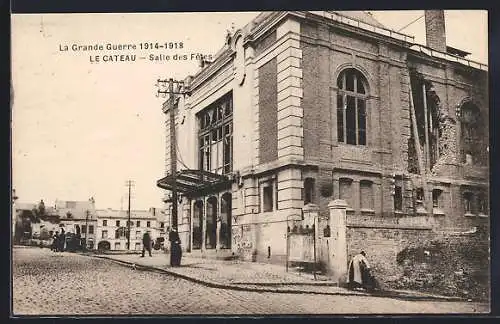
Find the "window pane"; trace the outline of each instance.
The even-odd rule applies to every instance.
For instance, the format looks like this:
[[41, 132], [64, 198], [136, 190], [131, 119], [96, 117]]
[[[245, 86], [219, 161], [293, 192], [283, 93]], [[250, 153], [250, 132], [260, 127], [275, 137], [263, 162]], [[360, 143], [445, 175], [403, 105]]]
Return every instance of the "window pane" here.
[[339, 89], [343, 89], [343, 81], [345, 73], [341, 73], [338, 78], [337, 81], [337, 86]]
[[364, 86], [362, 82], [362, 75], [359, 73], [358, 72], [357, 79], [357, 90], [356, 92], [361, 94], [365, 94], [365, 91]]
[[346, 201], [349, 207], [352, 207], [351, 198], [351, 182], [353, 182], [349, 179], [340, 179], [339, 182], [339, 193], [340, 199], [342, 199]]
[[273, 194], [272, 185], [271, 187], [270, 185], [263, 188], [263, 211], [265, 212], [272, 211], [273, 209]]
[[355, 98], [351, 96], [347, 96], [346, 122], [346, 128], [347, 144], [356, 144], [356, 119], [355, 102]]
[[314, 196], [315, 184], [315, 180], [311, 178], [307, 178], [304, 182], [304, 205], [308, 204], [309, 203], [314, 203]]
[[338, 142], [344, 142], [344, 132], [343, 111], [343, 97], [340, 93], [337, 96], [337, 136]]
[[402, 188], [399, 186], [395, 186], [394, 197], [394, 209], [397, 211], [402, 211], [402, 199], [403, 201], [402, 194]]
[[200, 249], [202, 244], [202, 227], [203, 223], [202, 218], [203, 202], [201, 201], [197, 201], [194, 206], [193, 215], [193, 249]]
[[361, 145], [366, 145], [366, 112], [365, 101], [362, 99], [357, 99], [358, 103], [358, 144]]
[[368, 181], [361, 181], [360, 184], [361, 208], [364, 209], [368, 209], [372, 210], [373, 208], [373, 196], [372, 183]]
[[437, 189], [434, 189], [432, 192], [433, 207], [436, 208], [440, 207], [439, 199], [441, 194], [441, 190]]

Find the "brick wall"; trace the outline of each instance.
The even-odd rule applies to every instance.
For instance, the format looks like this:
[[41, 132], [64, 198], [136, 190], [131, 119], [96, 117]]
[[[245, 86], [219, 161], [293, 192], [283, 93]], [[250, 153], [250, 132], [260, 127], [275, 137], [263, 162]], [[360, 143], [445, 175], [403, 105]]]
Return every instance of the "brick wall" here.
[[259, 150], [260, 163], [270, 162], [276, 160], [278, 157], [278, 150], [277, 135], [278, 131], [277, 126], [277, 63], [276, 59], [272, 59], [261, 67], [259, 69], [259, 129], [260, 133]]
[[277, 35], [276, 30], [274, 30], [271, 32], [263, 38], [256, 44], [255, 51], [255, 55], [257, 56], [264, 52], [269, 47], [276, 42]]

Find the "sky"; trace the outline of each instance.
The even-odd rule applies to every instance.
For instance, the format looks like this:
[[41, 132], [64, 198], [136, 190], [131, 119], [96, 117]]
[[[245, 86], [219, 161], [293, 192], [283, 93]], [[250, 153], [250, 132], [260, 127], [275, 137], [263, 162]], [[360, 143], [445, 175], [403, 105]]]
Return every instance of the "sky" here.
[[[155, 96], [157, 78], [182, 78], [197, 71], [198, 65], [196, 60], [153, 62], [146, 59], [133, 62], [100, 63], [92, 62], [89, 56], [107, 54], [102, 52], [71, 51], [71, 45], [118, 44], [161, 43], [183, 43], [183, 48], [176, 50], [135, 50], [132, 54], [148, 57], [149, 53], [180, 54], [200, 53], [213, 55], [223, 46], [227, 29], [241, 27], [258, 14], [254, 12], [239, 13], [165, 13], [143, 14], [46, 14], [12, 15], [12, 74], [14, 93], [12, 113], [12, 159], [13, 185], [20, 202], [36, 202], [43, 199], [48, 206], [56, 200], [87, 200], [94, 196], [97, 208], [127, 208], [126, 180], [133, 180], [135, 184], [132, 190], [132, 209], [144, 209], [162, 206], [163, 190], [156, 187], [156, 180], [164, 176], [165, 134], [164, 123], [165, 117], [161, 111], [162, 99]], [[445, 11], [447, 44], [472, 53], [470, 58], [484, 63], [488, 62], [487, 35], [487, 13], [483, 11]], [[423, 11], [372, 12], [374, 17], [387, 27], [396, 31], [423, 15]], [[420, 18], [401, 32], [414, 36], [417, 43], [425, 44], [424, 19]]]

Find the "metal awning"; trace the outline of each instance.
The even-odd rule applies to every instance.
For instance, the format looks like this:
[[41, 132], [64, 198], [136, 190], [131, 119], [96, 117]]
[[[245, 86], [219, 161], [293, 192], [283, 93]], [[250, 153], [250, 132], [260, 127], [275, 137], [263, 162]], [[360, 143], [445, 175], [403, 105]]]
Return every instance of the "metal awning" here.
[[187, 195], [198, 192], [229, 183], [229, 178], [226, 176], [217, 174], [202, 170], [187, 169], [179, 171], [174, 175], [171, 174], [157, 181], [157, 186], [163, 189], [172, 191], [175, 184], [177, 191]]

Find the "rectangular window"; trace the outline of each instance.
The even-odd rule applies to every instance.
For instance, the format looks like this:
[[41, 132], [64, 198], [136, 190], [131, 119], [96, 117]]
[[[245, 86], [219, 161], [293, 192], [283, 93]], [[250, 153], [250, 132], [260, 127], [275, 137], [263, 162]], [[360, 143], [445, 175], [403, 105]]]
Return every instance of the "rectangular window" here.
[[151, 222], [149, 221], [147, 221], [146, 226], [149, 228], [151, 226]]
[[140, 221], [136, 221], [136, 226], [139, 227], [140, 227]]
[[352, 208], [353, 205], [351, 199], [352, 201], [352, 195], [351, 191], [352, 179], [345, 178], [341, 178], [339, 181], [339, 198], [344, 200], [348, 203], [348, 208]]
[[360, 181], [360, 200], [361, 209], [368, 210], [373, 210], [374, 208], [374, 199], [373, 195], [372, 182], [370, 181], [366, 181], [362, 180], [364, 181]]
[[94, 225], [89, 225], [89, 232], [87, 233], [91, 234], [94, 234]]
[[306, 178], [304, 182], [304, 198], [303, 196], [304, 201], [304, 205], [306, 205], [310, 203], [314, 203], [315, 199], [315, 179], [311, 178]]
[[479, 192], [477, 199], [478, 213], [481, 215], [488, 215], [489, 211], [488, 204], [487, 196], [486, 196], [485, 192]]
[[417, 201], [424, 201], [424, 192], [423, 188], [417, 188], [416, 193], [416, 197]]
[[440, 208], [440, 198], [442, 191], [439, 189], [434, 189], [432, 192], [433, 209], [434, 208]]
[[403, 203], [402, 187], [400, 186], [395, 186], [394, 189], [394, 210], [397, 211], [402, 211]]
[[108, 231], [107, 230], [103, 230], [102, 233], [102, 237], [103, 239], [107, 239], [108, 237]]
[[463, 199], [464, 209], [465, 214], [472, 214], [473, 210], [472, 209], [472, 201], [473, 197], [472, 193], [468, 192], [465, 192], [463, 195]]
[[116, 249], [114, 250], [120, 250], [121, 246], [120, 247], [120, 242], [115, 242], [114, 248]]
[[120, 226], [120, 222], [118, 219], [116, 222], [116, 226], [119, 227]]
[[86, 229], [86, 225], [82, 225], [81, 230], [82, 233], [87, 233]]
[[141, 237], [141, 231], [136, 231], [136, 239], [140, 239]]
[[102, 226], [107, 226], [107, 220], [103, 220], [102, 222]]
[[263, 188], [262, 192], [263, 196], [263, 203], [262, 201], [263, 207], [263, 212], [269, 212], [273, 210], [273, 187], [269, 184], [264, 187]]
[[162, 228], [163, 230], [164, 226], [164, 222], [160, 222], [160, 228]]

